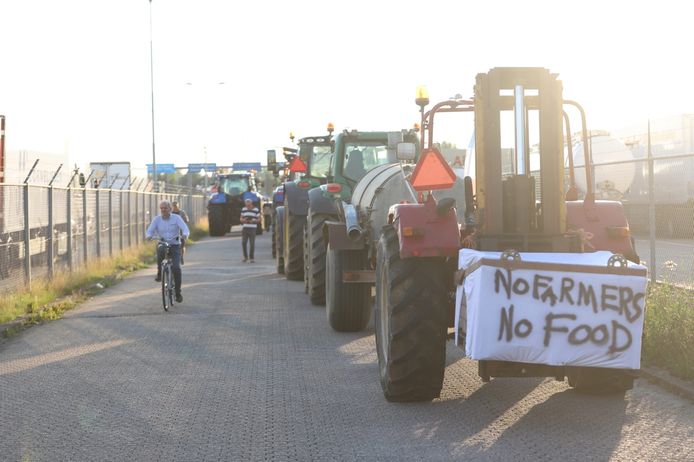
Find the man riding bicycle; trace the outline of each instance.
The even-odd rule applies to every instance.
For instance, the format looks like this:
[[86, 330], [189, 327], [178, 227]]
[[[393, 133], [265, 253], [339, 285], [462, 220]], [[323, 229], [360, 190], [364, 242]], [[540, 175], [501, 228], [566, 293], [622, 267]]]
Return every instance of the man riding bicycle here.
[[[177, 303], [182, 303], [181, 285], [182, 281], [181, 272], [181, 250], [180, 235], [185, 239], [189, 236], [190, 232], [186, 224], [180, 216], [172, 213], [172, 206], [170, 202], [166, 200], [162, 200], [159, 205], [161, 214], [154, 218], [146, 231], [146, 239], [153, 239], [156, 235], [167, 242], [170, 246], [173, 263], [173, 273], [176, 293], [175, 298]], [[156, 281], [161, 281], [161, 264], [164, 258], [166, 250], [164, 246], [157, 246], [157, 272]]]

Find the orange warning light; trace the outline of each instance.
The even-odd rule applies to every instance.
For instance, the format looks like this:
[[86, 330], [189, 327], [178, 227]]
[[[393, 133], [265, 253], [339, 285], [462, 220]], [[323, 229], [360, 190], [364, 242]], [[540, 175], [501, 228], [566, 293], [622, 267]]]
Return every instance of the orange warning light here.
[[411, 183], [414, 189], [418, 191], [426, 191], [440, 189], [449, 189], [455, 183], [456, 175], [441, 154], [436, 148], [429, 148], [424, 151], [412, 175]]

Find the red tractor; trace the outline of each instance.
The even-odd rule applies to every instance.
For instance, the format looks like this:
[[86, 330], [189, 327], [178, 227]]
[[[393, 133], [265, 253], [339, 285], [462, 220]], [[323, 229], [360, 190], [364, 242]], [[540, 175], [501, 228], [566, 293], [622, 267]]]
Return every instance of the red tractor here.
[[[564, 107], [576, 107], [581, 111], [584, 139], [586, 131], [582, 109], [575, 102], [562, 100], [562, 82], [545, 68], [496, 68], [477, 76], [473, 100], [443, 101], [425, 113], [428, 96], [417, 94], [422, 114], [422, 154], [409, 181], [418, 196], [418, 203], [403, 203], [392, 206], [377, 248], [376, 275], [375, 329], [381, 385], [388, 401], [424, 401], [438, 397], [443, 384], [448, 328], [456, 326], [455, 338], [471, 358], [478, 359], [479, 373], [484, 382], [494, 377], [568, 377], [570, 386], [589, 392], [620, 392], [631, 388], [640, 357], [640, 334], [642, 328], [643, 292], [624, 289], [623, 298], [615, 303], [617, 314], [605, 308], [613, 295], [619, 298], [619, 277], [632, 277], [645, 292], [645, 269], [627, 261], [638, 263], [621, 203], [595, 200], [590, 188], [583, 200], [577, 200], [571, 165], [567, 178], [564, 162], [565, 146], [571, 146], [569, 120]], [[467, 153], [463, 220], [456, 220], [455, 199], [436, 199], [431, 191], [452, 186], [456, 176], [433, 145], [434, 115], [443, 112], [460, 112], [474, 115], [474, 153]], [[493, 323], [479, 324], [489, 311], [499, 309], [489, 300], [477, 297], [484, 287], [475, 285], [479, 267], [489, 265], [491, 290], [500, 293], [508, 285], [508, 299]], [[582, 316], [608, 316], [612, 314], [630, 317], [629, 332], [601, 324], [597, 327], [569, 324]], [[523, 296], [534, 298], [528, 306], [555, 323], [542, 327], [518, 317]], [[588, 286], [560, 276], [574, 271], [602, 280], [602, 299]], [[557, 314], [555, 304], [561, 295], [562, 302], [582, 300], [580, 313]], [[605, 354], [599, 358], [575, 356], [583, 345], [604, 347]], [[499, 342], [505, 349], [503, 354], [478, 355], [479, 345]], [[574, 346], [566, 360], [556, 338], [567, 336]], [[610, 268], [591, 266], [584, 262], [609, 254]], [[511, 278], [540, 267], [553, 276], [534, 275], [534, 279]], [[607, 343], [610, 332], [619, 337], [619, 344], [610, 349]], [[629, 347], [630, 366], [621, 360]], [[591, 170], [587, 168], [587, 185], [592, 186]], [[513, 145], [507, 148], [503, 141], [513, 138]], [[590, 152], [586, 152], [586, 165], [590, 165]], [[540, 345], [529, 343], [534, 338]]]

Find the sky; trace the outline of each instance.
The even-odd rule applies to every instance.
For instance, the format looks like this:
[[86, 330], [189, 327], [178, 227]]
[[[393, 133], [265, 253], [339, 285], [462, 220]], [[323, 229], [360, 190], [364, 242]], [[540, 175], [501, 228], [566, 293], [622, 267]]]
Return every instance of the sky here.
[[[265, 162], [267, 149], [291, 145], [288, 135], [291, 130], [299, 137], [324, 133], [328, 121], [338, 129], [395, 130], [411, 127], [420, 117], [414, 98], [417, 85], [426, 85], [433, 103], [458, 94], [471, 98], [476, 74], [501, 66], [540, 66], [559, 74], [564, 86], [564, 98], [579, 101], [586, 110], [589, 128], [615, 130], [653, 118], [694, 112], [694, 60], [689, 52], [694, 4], [683, 0], [633, 1], [537, 1], [489, 0], [476, 2], [443, 0], [416, 1], [314, 0], [234, 2], [230, 0], [139, 0], [0, 0], [0, 114], [6, 115], [6, 148], [10, 151], [25, 150], [63, 155], [85, 170], [89, 162], [131, 162], [135, 172], [153, 161], [152, 137], [157, 163], [174, 163], [178, 168], [193, 163]], [[469, 135], [464, 120], [452, 115], [438, 127], [434, 138], [467, 147]], [[153, 64], [153, 92], [149, 63]]]

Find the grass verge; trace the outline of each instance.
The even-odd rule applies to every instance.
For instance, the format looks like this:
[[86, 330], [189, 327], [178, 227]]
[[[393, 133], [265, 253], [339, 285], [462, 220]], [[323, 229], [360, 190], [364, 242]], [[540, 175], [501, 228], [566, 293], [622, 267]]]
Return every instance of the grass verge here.
[[674, 376], [686, 379], [694, 379], [694, 292], [690, 289], [683, 288], [670, 284], [663, 283], [654, 285], [649, 288], [645, 318], [644, 322], [643, 353], [643, 360], [645, 364], [655, 366], [668, 371]]
[[[17, 324], [5, 330], [2, 335], [8, 337], [30, 325], [46, 321], [60, 318], [64, 312], [73, 308], [91, 296], [100, 293], [107, 287], [114, 285], [126, 275], [136, 270], [144, 268], [156, 262], [152, 244], [145, 243], [125, 250], [117, 256], [90, 261], [73, 272], [56, 272], [52, 280], [40, 279], [32, 281], [31, 288], [17, 291], [7, 294], [0, 298], [0, 324], [18, 320]], [[193, 244], [207, 234], [207, 223], [201, 221], [192, 226], [189, 243]]]

